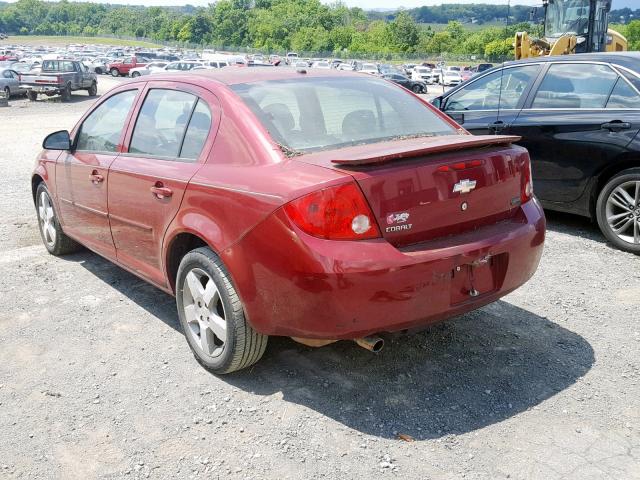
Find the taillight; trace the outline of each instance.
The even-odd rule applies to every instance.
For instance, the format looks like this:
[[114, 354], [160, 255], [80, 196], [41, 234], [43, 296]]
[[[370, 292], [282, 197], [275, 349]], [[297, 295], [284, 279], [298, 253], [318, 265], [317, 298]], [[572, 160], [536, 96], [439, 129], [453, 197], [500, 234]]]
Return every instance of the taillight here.
[[531, 171], [531, 164], [528, 155], [523, 165], [523, 168], [521, 176], [521, 204], [523, 204], [532, 198], [533, 194], [533, 187]]
[[287, 215], [301, 230], [310, 235], [321, 238], [335, 240], [354, 240], [380, 238], [380, 232], [370, 208], [362, 192], [356, 184], [352, 182], [310, 193], [286, 204], [284, 208]]

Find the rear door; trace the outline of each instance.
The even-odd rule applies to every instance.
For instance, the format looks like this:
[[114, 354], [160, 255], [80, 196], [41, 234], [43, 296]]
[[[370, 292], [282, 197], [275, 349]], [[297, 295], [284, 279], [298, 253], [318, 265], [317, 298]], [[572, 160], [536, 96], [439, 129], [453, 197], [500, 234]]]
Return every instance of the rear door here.
[[464, 128], [475, 135], [501, 134], [508, 125], [515, 119], [539, 73], [541, 68], [540, 64], [526, 64], [506, 67], [482, 76], [446, 97], [442, 109], [446, 113], [456, 119], [464, 115]]
[[582, 62], [556, 62], [550, 64], [518, 117], [505, 132], [523, 137], [520, 143], [530, 151], [536, 195], [545, 202], [569, 203], [579, 199], [592, 178], [616, 158], [627, 151], [627, 146], [640, 130], [640, 106], [637, 90], [609, 64]]
[[219, 109], [217, 99], [210, 92], [190, 85], [171, 82], [150, 82], [143, 94], [144, 100], [139, 108], [135, 122], [132, 121], [126, 142], [128, 149], [114, 161], [109, 170], [109, 194], [108, 203], [112, 234], [119, 261], [158, 284], [165, 285], [161, 253], [164, 234], [179, 208], [188, 182], [200, 167], [212, 145], [214, 132], [218, 125]]
[[56, 164], [56, 184], [60, 216], [66, 232], [100, 254], [113, 258], [115, 254], [110, 228], [107, 209], [108, 171], [109, 167], [119, 153], [124, 137], [124, 131], [129, 119], [139, 90], [134, 87], [115, 93], [102, 101], [83, 121], [78, 129], [74, 133], [74, 149], [69, 152], [63, 152]]

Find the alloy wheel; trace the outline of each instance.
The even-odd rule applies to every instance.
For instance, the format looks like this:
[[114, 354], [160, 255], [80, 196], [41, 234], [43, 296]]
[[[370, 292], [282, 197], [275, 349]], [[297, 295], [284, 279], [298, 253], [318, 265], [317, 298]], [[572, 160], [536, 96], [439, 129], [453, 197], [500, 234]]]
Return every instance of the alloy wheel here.
[[212, 278], [203, 269], [193, 268], [185, 277], [183, 288], [183, 307], [188, 329], [188, 334], [205, 355], [212, 357], [217, 357], [223, 352], [227, 339], [227, 322], [223, 303], [218, 289]]
[[612, 232], [621, 240], [628, 243], [637, 245], [640, 244], [640, 181], [632, 180], [623, 183], [616, 187], [610, 194], [606, 202], [605, 214], [608, 225]]
[[48, 194], [43, 191], [40, 195], [38, 202], [38, 211], [41, 229], [44, 241], [50, 248], [54, 247], [56, 241], [55, 216], [51, 200]]

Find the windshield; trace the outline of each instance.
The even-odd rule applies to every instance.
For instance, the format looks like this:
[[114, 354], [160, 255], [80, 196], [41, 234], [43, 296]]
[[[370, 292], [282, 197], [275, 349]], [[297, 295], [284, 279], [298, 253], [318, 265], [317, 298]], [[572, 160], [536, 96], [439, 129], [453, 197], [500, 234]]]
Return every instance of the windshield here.
[[550, 0], [547, 8], [545, 22], [545, 35], [548, 37], [557, 37], [567, 33], [578, 35], [585, 35], [588, 33], [589, 13], [590, 9], [589, 0]]
[[293, 154], [333, 149], [348, 146], [381, 142], [387, 140], [428, 136], [453, 135], [457, 133], [453, 126], [441, 118], [417, 98], [389, 82], [372, 78], [313, 78], [260, 82], [231, 86], [253, 112], [273, 138], [287, 154]]

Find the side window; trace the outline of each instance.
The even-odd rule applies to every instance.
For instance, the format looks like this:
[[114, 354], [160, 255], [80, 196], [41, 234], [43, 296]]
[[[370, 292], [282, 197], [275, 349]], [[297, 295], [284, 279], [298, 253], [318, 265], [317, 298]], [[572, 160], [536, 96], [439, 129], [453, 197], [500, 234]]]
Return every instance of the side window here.
[[115, 152], [117, 147], [126, 118], [131, 108], [133, 102], [137, 94], [137, 90], [130, 90], [112, 96], [98, 106], [85, 120], [80, 129], [77, 139], [76, 146], [76, 150], [82, 151]]
[[613, 88], [618, 76], [611, 68], [605, 65], [570, 63], [551, 65], [539, 87], [531, 108], [556, 108], [565, 109], [588, 108], [604, 108], [610, 93]]
[[516, 109], [527, 87], [536, 77], [540, 69], [540, 65], [527, 65], [518, 67], [506, 68], [487, 75], [472, 83], [450, 96], [445, 106], [445, 111], [478, 110]]
[[211, 113], [208, 107], [204, 101], [199, 100], [190, 119], [179, 156], [180, 158], [196, 160], [199, 156], [205, 143], [209, 133], [211, 125]]
[[640, 109], [640, 95], [620, 76], [606, 104], [606, 108], [617, 109], [625, 109], [629, 108]]
[[136, 122], [130, 145], [129, 152], [154, 156], [175, 158], [179, 156], [180, 147], [186, 127], [197, 99], [194, 95], [175, 90], [153, 89], [146, 96]]
[[6, 78], [12, 78], [11, 72], [7, 70], [3, 72], [3, 77]]

